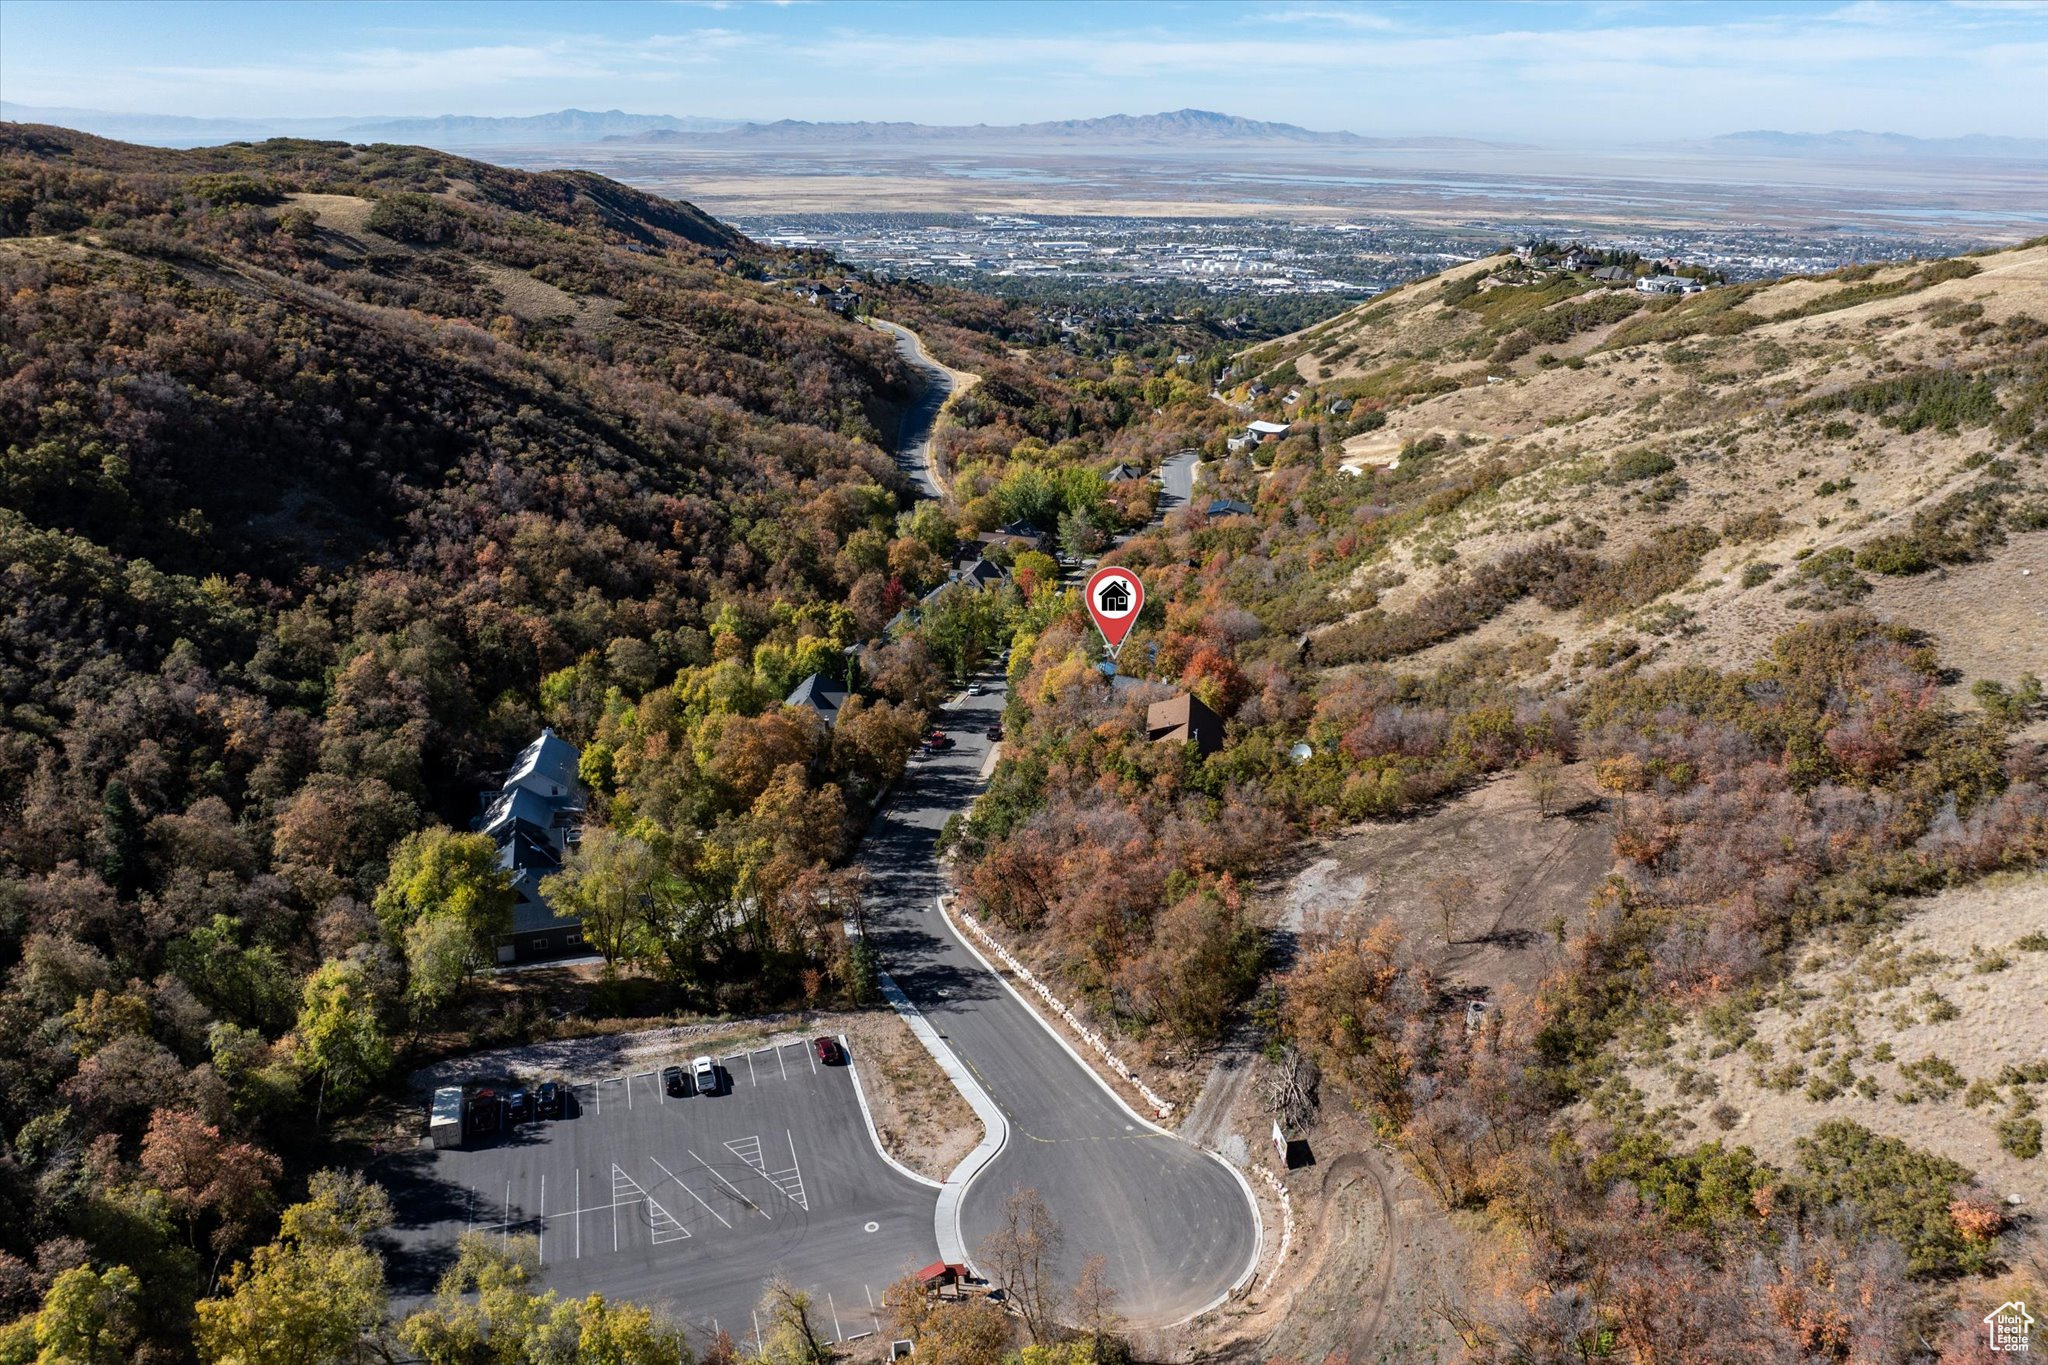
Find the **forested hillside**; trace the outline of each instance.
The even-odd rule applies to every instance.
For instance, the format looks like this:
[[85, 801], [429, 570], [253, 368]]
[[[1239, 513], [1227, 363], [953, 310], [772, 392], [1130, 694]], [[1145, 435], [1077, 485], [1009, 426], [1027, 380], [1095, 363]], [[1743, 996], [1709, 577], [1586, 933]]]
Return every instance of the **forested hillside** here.
[[0, 1315], [14, 1320], [7, 1359], [95, 1318], [101, 1346], [68, 1359], [183, 1359], [193, 1352], [195, 1302], [218, 1296], [196, 1328], [208, 1358], [250, 1360], [269, 1294], [334, 1279], [310, 1327], [346, 1343], [381, 1316], [381, 1274], [357, 1263], [380, 1215], [358, 1188], [306, 1182], [315, 1166], [360, 1164], [352, 1114], [462, 996], [511, 900], [487, 841], [464, 833], [482, 785], [548, 722], [590, 745], [596, 811], [589, 863], [690, 879], [689, 951], [623, 928], [606, 950], [659, 964], [675, 1000], [731, 1009], [862, 989], [835, 931], [847, 893], [831, 874], [850, 831], [912, 745], [939, 672], [914, 640], [877, 666], [873, 703], [826, 739], [781, 711], [789, 686], [876, 632], [937, 560], [897, 528], [906, 488], [884, 450], [911, 385], [887, 339], [759, 280], [808, 266], [760, 249], [692, 210], [583, 174], [524, 175], [415, 149], [287, 142], [170, 153], [14, 124], [0, 131], [0, 717], [0, 1013], [12, 1022], [0, 1047]]

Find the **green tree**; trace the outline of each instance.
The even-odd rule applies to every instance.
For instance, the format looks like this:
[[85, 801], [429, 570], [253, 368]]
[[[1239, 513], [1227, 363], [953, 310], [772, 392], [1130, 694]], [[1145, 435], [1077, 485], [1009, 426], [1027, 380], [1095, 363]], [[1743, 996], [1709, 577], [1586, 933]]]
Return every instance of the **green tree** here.
[[144, 869], [145, 838], [143, 822], [125, 782], [116, 777], [108, 782], [103, 794], [101, 832], [103, 850], [100, 867], [103, 878], [122, 900], [132, 899], [139, 886]]
[[119, 1365], [128, 1359], [138, 1334], [137, 1302], [142, 1288], [137, 1276], [125, 1266], [114, 1266], [101, 1273], [83, 1265], [60, 1274], [51, 1285], [40, 1311], [35, 1315], [34, 1334], [38, 1365]]
[[416, 920], [404, 930], [404, 954], [408, 973], [407, 996], [412, 1003], [415, 1025], [437, 1013], [458, 992], [470, 973], [471, 939], [463, 925], [453, 916], [429, 915]]
[[540, 891], [559, 914], [581, 918], [585, 940], [603, 955], [608, 966], [632, 955], [646, 922], [646, 906], [660, 875], [660, 861], [654, 850], [640, 839], [600, 827], [587, 829], [579, 847], [570, 853], [561, 872], [543, 879]]
[[278, 1238], [235, 1266], [223, 1280], [223, 1294], [196, 1304], [195, 1344], [202, 1360], [212, 1365], [328, 1365], [357, 1360], [383, 1324], [386, 1300], [382, 1261], [362, 1243], [367, 1236], [390, 1221], [389, 1205], [381, 1190], [358, 1175], [323, 1170], [313, 1178], [308, 1202], [286, 1209]]
[[320, 1076], [320, 1097], [316, 1107], [316, 1129], [319, 1124], [330, 1089], [339, 1101], [355, 1097], [383, 1076], [393, 1061], [390, 1045], [379, 1025], [372, 988], [360, 963], [330, 959], [307, 978], [295, 1032], [300, 1052], [308, 1068]]
[[517, 899], [509, 874], [498, 865], [498, 849], [484, 834], [460, 833], [438, 826], [408, 834], [392, 853], [389, 873], [375, 896], [375, 909], [393, 943], [402, 943], [405, 929], [423, 915], [447, 915], [462, 924], [469, 938], [472, 969], [493, 959], [497, 940], [511, 929], [511, 913]]

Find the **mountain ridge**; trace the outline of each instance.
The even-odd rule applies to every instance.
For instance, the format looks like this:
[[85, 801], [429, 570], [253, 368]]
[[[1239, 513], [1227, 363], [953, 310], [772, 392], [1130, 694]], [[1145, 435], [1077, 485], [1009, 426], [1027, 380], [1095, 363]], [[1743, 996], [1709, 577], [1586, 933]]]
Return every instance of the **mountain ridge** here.
[[1284, 144], [1359, 147], [1464, 147], [1507, 148], [1524, 145], [1451, 137], [1377, 138], [1344, 131], [1326, 131], [1198, 109], [1184, 108], [1148, 115], [1117, 114], [1085, 119], [1054, 120], [1010, 125], [934, 125], [896, 121], [820, 122], [786, 119], [765, 123], [751, 122], [704, 132], [658, 129], [603, 138], [603, 142], [659, 144], [703, 141], [711, 143], [872, 143], [894, 141], [971, 141], [996, 137], [1006, 142], [1170, 142], [1234, 145]]

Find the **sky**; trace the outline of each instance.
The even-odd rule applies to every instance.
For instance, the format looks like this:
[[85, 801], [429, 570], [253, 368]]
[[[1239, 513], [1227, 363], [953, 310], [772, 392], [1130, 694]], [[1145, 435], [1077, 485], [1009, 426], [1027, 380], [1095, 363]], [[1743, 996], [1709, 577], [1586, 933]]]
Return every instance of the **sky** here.
[[1696, 137], [1757, 128], [1806, 131], [1858, 128], [1923, 136], [2048, 135], [2048, 0], [1957, 0], [1953, 4], [1757, 2], [1358, 4], [1287, 0], [1270, 3], [744, 3], [407, 2], [190, 3], [0, 0], [0, 97], [18, 104], [223, 118], [535, 113], [570, 107], [718, 117], [1000, 123], [1198, 108], [1382, 137], [1435, 134], [1579, 143]]

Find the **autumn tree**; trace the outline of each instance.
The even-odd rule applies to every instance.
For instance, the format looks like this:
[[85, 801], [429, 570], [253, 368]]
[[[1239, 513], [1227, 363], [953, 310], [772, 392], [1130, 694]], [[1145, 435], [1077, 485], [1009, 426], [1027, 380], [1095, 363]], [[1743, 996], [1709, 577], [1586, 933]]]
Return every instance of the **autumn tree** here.
[[766, 1287], [759, 1305], [766, 1326], [758, 1359], [764, 1365], [827, 1365], [832, 1357], [831, 1344], [825, 1340], [811, 1318], [812, 1301], [809, 1294], [796, 1288], [784, 1277], [778, 1275]]
[[1447, 949], [1455, 942], [1455, 933], [1458, 920], [1470, 910], [1476, 894], [1476, 885], [1471, 877], [1461, 874], [1448, 874], [1430, 880], [1425, 886], [1425, 893], [1437, 913]]
[[374, 1337], [383, 1323], [386, 1297], [382, 1262], [364, 1240], [390, 1222], [389, 1203], [380, 1189], [359, 1175], [322, 1171], [312, 1179], [308, 1200], [285, 1210], [278, 1238], [235, 1266], [223, 1280], [221, 1295], [198, 1302], [194, 1339], [201, 1359], [211, 1365], [338, 1365], [356, 1359], [364, 1342]]
[[1106, 1365], [1115, 1360], [1129, 1357], [1119, 1337], [1123, 1322], [1117, 1308], [1119, 1293], [1108, 1277], [1106, 1255], [1095, 1253], [1086, 1258], [1077, 1279], [1072, 1297], [1079, 1328], [1085, 1333], [1093, 1349], [1094, 1360]]
[[1016, 1190], [1006, 1199], [1000, 1224], [984, 1238], [977, 1252], [977, 1261], [1022, 1316], [1033, 1340], [1042, 1343], [1056, 1340], [1062, 1291], [1053, 1270], [1064, 1236], [1035, 1188], [1026, 1187]]
[[40, 1311], [0, 1335], [0, 1348], [9, 1352], [8, 1358], [44, 1365], [123, 1365], [132, 1358], [132, 1350], [140, 1334], [142, 1286], [137, 1276], [127, 1266], [115, 1265], [101, 1273], [83, 1265], [57, 1274], [46, 1294]]
[[271, 1205], [271, 1191], [282, 1171], [277, 1158], [250, 1143], [226, 1141], [219, 1129], [187, 1110], [159, 1110], [152, 1118], [142, 1146], [141, 1166], [185, 1223], [188, 1245], [195, 1242], [198, 1222], [209, 1215], [218, 1220], [211, 1239], [217, 1253], [244, 1242]]

